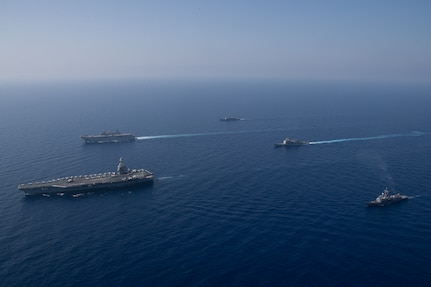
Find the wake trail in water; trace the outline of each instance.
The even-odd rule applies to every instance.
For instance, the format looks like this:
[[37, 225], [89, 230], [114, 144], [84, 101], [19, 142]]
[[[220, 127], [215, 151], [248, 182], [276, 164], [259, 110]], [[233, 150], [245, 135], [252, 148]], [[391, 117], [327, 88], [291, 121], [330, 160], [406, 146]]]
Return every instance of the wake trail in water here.
[[253, 130], [247, 131], [240, 131], [216, 132], [198, 133], [194, 133], [176, 134], [166, 135], [140, 136], [136, 137], [137, 140], [141, 140], [162, 139], [174, 138], [187, 137], [208, 136], [224, 135], [235, 134], [257, 133], [263, 132], [278, 131], [284, 131], [287, 129], [278, 128], [280, 129]]
[[407, 198], [411, 199], [425, 197], [429, 196], [427, 195], [412, 195], [414, 196], [410, 196]]
[[372, 137], [354, 138], [334, 139], [335, 140], [317, 141], [311, 142], [308, 144], [312, 145], [321, 144], [327, 144], [344, 142], [353, 141], [363, 141], [376, 140], [389, 138], [402, 137], [421, 136], [425, 134], [424, 132], [418, 131], [413, 131], [409, 133], [399, 134], [393, 134], [381, 135]]
[[157, 180], [161, 181], [175, 179], [180, 179], [186, 177], [186, 175], [179, 175], [177, 176], [166, 176], [158, 177]]

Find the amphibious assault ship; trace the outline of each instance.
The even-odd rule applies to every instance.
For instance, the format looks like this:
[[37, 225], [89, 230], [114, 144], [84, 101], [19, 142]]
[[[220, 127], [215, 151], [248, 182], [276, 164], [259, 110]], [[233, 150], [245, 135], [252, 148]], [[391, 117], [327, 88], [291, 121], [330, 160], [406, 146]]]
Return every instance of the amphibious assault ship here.
[[294, 146], [307, 145], [310, 143], [307, 141], [301, 141], [297, 139], [294, 139], [286, 138], [280, 143], [275, 143], [275, 147], [285, 147]]
[[129, 133], [122, 133], [117, 130], [115, 131], [107, 132], [103, 132], [97, 135], [82, 135], [81, 137], [85, 142], [86, 143], [110, 143], [127, 142], [134, 141], [136, 138], [133, 134]]
[[74, 176], [60, 178], [44, 181], [28, 183], [19, 185], [18, 189], [23, 191], [27, 195], [48, 195], [55, 194], [62, 195], [66, 193], [85, 192], [97, 190], [103, 190], [107, 189], [128, 187], [144, 185], [153, 183], [153, 175], [150, 171], [143, 169], [129, 169], [123, 162], [123, 158], [120, 158], [116, 172], [111, 172], [95, 174]]
[[399, 193], [391, 195], [389, 195], [389, 190], [386, 188], [375, 200], [368, 202], [368, 206], [371, 207], [381, 206], [381, 207], [395, 203], [409, 199], [408, 198], [408, 196], [404, 195], [400, 195]]

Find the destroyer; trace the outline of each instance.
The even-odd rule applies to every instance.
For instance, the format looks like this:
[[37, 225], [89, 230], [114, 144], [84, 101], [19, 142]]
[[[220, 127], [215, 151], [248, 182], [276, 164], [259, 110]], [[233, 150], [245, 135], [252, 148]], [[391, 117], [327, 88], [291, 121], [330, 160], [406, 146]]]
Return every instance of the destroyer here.
[[369, 202], [368, 205], [370, 207], [380, 206], [384, 206], [392, 204], [398, 202], [403, 201], [408, 199], [408, 196], [404, 195], [400, 195], [399, 193], [391, 195], [389, 195], [389, 191], [387, 188], [374, 200]]
[[27, 195], [45, 195], [84, 192], [96, 190], [104, 190], [110, 188], [117, 188], [137, 186], [153, 183], [153, 174], [149, 171], [144, 169], [132, 170], [126, 167], [121, 157], [116, 172], [111, 172], [87, 175], [73, 176], [32, 183], [22, 184], [18, 185], [18, 189], [23, 191]]
[[134, 141], [136, 138], [133, 134], [129, 133], [122, 133], [117, 130], [116, 131], [110, 132], [103, 132], [97, 135], [82, 135], [81, 137], [85, 142], [86, 143], [110, 143], [127, 142]]
[[307, 141], [301, 141], [297, 139], [294, 139], [286, 138], [280, 143], [275, 143], [275, 147], [285, 147], [294, 146], [307, 145], [310, 143]]
[[225, 118], [221, 118], [220, 121], [240, 121], [241, 119], [242, 118], [232, 117], [223, 117]]

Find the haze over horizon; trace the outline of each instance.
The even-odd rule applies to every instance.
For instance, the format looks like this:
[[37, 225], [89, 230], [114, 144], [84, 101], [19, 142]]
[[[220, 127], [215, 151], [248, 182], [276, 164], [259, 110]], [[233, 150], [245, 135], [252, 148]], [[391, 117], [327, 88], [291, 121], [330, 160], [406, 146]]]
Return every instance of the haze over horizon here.
[[0, 33], [2, 37], [0, 48], [0, 81], [42, 81], [77, 79], [143, 78], [262, 78], [406, 81], [431, 81], [431, 2], [427, 1], [197, 1], [26, 1], [3, 1], [0, 11]]

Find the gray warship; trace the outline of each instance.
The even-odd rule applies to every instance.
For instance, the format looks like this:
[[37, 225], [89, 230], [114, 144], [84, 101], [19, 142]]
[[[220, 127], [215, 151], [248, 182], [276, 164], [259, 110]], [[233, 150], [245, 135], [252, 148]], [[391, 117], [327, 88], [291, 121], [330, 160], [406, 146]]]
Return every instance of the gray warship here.
[[225, 118], [221, 118], [220, 121], [228, 121], [226, 122], [235, 121], [240, 121], [241, 119], [242, 118], [232, 117], [223, 117]]
[[389, 191], [387, 188], [374, 200], [367, 203], [368, 207], [381, 207], [389, 205], [395, 203], [403, 201], [408, 199], [408, 196], [404, 195], [400, 195], [399, 193], [391, 195], [389, 195]]
[[129, 133], [122, 133], [117, 130], [115, 131], [107, 132], [103, 132], [97, 135], [82, 135], [81, 137], [85, 142], [86, 143], [90, 144], [99, 143], [110, 143], [127, 142], [134, 141], [136, 138], [133, 134]]
[[296, 146], [307, 145], [310, 143], [307, 141], [303, 141], [296, 139], [285, 138], [281, 143], [275, 143], [275, 147], [285, 147]]
[[123, 158], [120, 158], [116, 172], [111, 172], [87, 175], [73, 176], [60, 178], [44, 181], [22, 184], [18, 185], [18, 189], [23, 191], [27, 195], [50, 195], [54, 194], [61, 195], [68, 193], [85, 192], [117, 188], [130, 187], [151, 184], [153, 183], [153, 175], [150, 171], [143, 169], [129, 169], [123, 162]]

